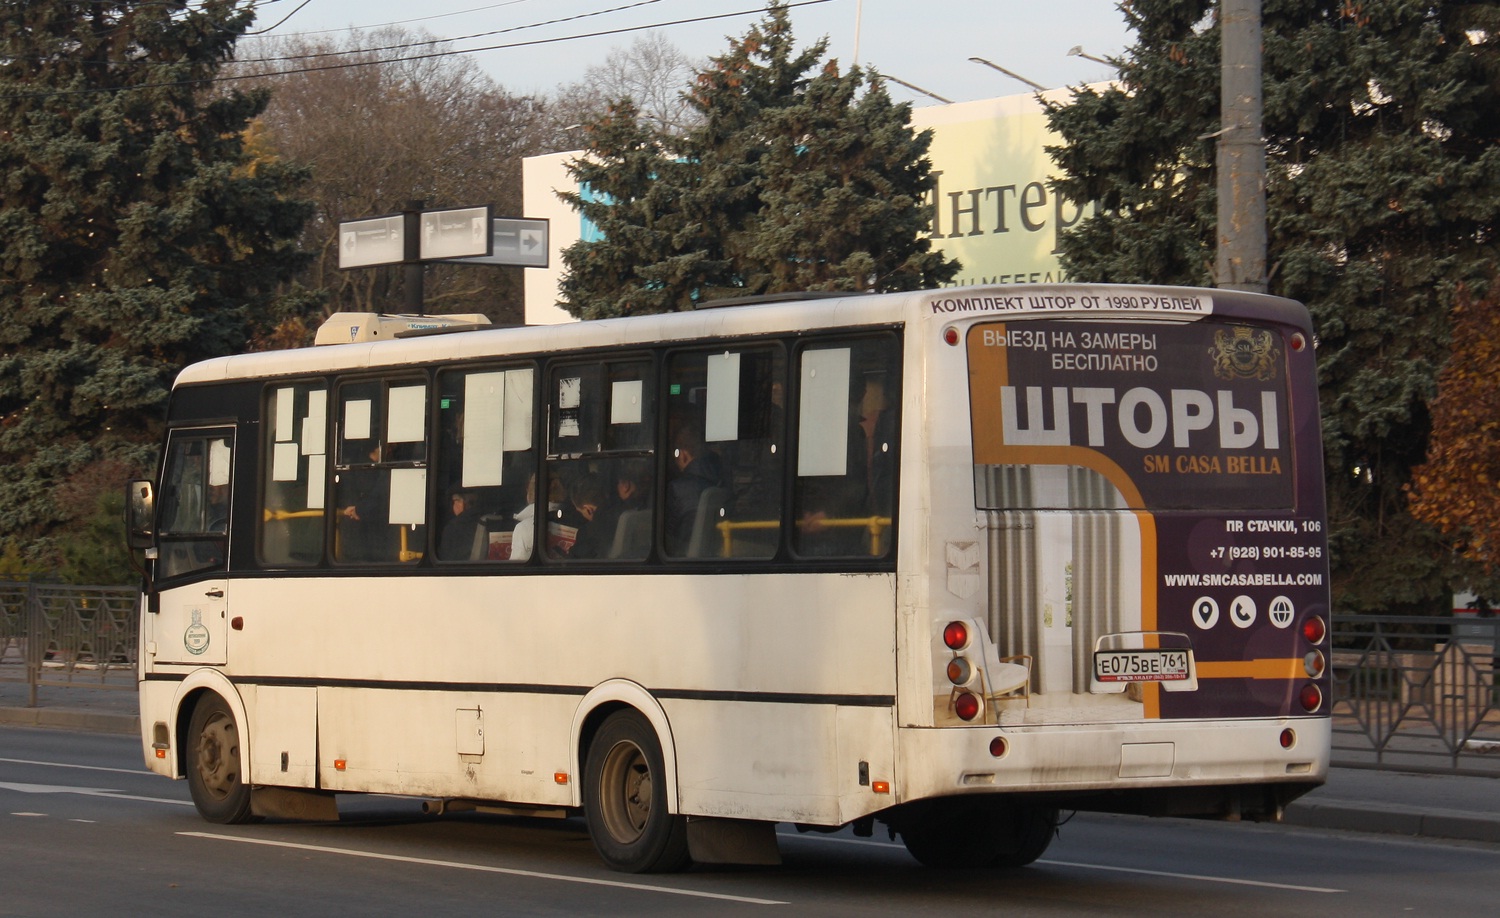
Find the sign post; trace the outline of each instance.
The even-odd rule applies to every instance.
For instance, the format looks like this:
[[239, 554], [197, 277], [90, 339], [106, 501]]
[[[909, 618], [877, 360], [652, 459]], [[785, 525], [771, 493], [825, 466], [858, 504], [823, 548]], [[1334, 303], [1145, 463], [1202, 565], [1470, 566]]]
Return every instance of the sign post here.
[[389, 264], [405, 265], [405, 308], [409, 314], [420, 315], [424, 312], [423, 266], [428, 263], [470, 264], [548, 268], [549, 262], [548, 246], [549, 222], [543, 219], [493, 217], [490, 205], [438, 210], [424, 210], [424, 201], [411, 201], [403, 213], [339, 223], [339, 266], [341, 270]]

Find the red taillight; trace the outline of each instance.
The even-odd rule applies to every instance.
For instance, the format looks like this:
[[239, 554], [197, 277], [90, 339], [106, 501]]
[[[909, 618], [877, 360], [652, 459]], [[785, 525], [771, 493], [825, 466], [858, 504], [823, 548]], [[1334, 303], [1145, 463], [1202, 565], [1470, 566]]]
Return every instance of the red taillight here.
[[969, 644], [969, 634], [967, 625], [960, 621], [954, 621], [946, 625], [943, 632], [943, 640], [946, 646], [955, 651], [964, 649]]
[[1295, 352], [1301, 352], [1306, 346], [1306, 339], [1304, 335], [1299, 332], [1292, 335], [1290, 339], [1291, 349]]
[[1307, 684], [1300, 690], [1299, 697], [1301, 705], [1309, 714], [1315, 712], [1322, 706], [1323, 698], [1321, 689], [1314, 684]]
[[981, 709], [981, 702], [977, 696], [969, 692], [962, 692], [954, 699], [954, 711], [959, 718], [965, 721], [970, 721], [977, 717]]
[[951, 346], [955, 346], [959, 343], [960, 337], [958, 330], [954, 326], [949, 326], [944, 329], [942, 334], [944, 342]]
[[1313, 615], [1302, 621], [1302, 634], [1307, 641], [1315, 645], [1320, 643], [1324, 640], [1327, 631], [1326, 624], [1321, 616]]
[[990, 741], [989, 746], [989, 751], [992, 757], [999, 758], [1004, 756], [1008, 751], [1008, 742], [1003, 736], [997, 736]]
[[1283, 749], [1292, 749], [1296, 742], [1296, 733], [1291, 729], [1286, 727], [1281, 733], [1279, 739], [1280, 744]]

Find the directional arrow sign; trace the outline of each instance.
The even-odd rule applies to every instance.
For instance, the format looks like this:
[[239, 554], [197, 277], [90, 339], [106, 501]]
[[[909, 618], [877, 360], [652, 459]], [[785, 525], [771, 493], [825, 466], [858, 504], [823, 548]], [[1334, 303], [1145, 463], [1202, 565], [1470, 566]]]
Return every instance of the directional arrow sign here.
[[344, 269], [365, 266], [398, 263], [404, 261], [404, 217], [400, 214], [357, 221], [340, 223], [339, 268]]
[[450, 210], [422, 211], [421, 217], [420, 260], [447, 260], [467, 256], [488, 256], [491, 251], [491, 240], [486, 230], [490, 217], [490, 207], [484, 206]]
[[492, 254], [480, 257], [449, 258], [444, 260], [456, 263], [518, 266], [546, 268], [549, 264], [549, 222], [545, 219], [519, 218], [495, 218], [491, 220]]

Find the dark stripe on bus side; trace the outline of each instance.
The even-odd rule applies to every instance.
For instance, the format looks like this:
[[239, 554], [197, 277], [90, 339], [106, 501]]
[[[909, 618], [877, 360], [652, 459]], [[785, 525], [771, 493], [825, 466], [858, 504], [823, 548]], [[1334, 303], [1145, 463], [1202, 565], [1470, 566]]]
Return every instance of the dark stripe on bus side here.
[[[589, 686], [513, 683], [464, 683], [412, 680], [327, 679], [323, 680], [291, 677], [250, 677], [231, 680], [236, 687], [269, 687], [348, 688], [396, 691], [428, 691], [503, 694], [539, 694], [583, 696], [594, 688]], [[831, 705], [857, 707], [894, 707], [894, 695], [861, 695], [680, 689], [647, 689], [647, 693], [658, 699], [804, 705]], [[147, 682], [181, 682], [185, 675], [152, 673], [145, 676]]]

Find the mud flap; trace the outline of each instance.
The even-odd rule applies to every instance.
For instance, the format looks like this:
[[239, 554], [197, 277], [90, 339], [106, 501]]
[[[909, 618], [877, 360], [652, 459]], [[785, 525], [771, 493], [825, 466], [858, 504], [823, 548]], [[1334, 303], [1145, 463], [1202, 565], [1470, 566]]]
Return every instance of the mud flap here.
[[339, 818], [335, 796], [324, 792], [275, 787], [253, 787], [251, 794], [251, 813], [257, 817], [307, 821], [337, 822]]
[[708, 817], [687, 817], [687, 841], [692, 862], [702, 864], [781, 865], [781, 860], [775, 833], [775, 823], [762, 821], [729, 819]]

